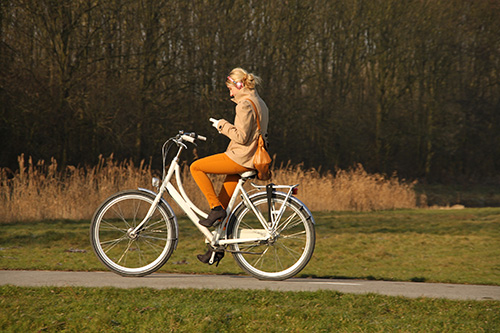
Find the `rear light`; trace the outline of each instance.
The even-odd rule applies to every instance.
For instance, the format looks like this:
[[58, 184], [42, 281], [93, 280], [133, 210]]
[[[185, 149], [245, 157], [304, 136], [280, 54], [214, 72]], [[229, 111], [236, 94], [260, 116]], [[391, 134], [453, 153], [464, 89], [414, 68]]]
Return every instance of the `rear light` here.
[[296, 187], [292, 189], [292, 193], [293, 195], [297, 195], [298, 193], [298, 188]]

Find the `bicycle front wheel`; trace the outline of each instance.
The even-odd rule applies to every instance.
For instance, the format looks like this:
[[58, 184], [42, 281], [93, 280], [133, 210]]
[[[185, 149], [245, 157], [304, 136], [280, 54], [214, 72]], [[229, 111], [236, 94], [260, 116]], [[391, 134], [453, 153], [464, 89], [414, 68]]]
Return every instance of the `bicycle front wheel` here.
[[130, 190], [117, 193], [106, 200], [97, 210], [92, 220], [90, 231], [91, 242], [95, 253], [104, 265], [114, 272], [123, 276], [144, 276], [152, 273], [164, 265], [171, 255], [177, 243], [177, 227], [174, 215], [169, 206], [160, 201], [151, 217], [136, 235], [131, 232], [145, 217], [155, 198], [153, 194], [135, 190]]
[[252, 210], [242, 204], [236, 211], [229, 226], [228, 233], [230, 238], [243, 240], [231, 246], [234, 258], [241, 268], [258, 279], [265, 280], [283, 280], [294, 276], [304, 268], [312, 257], [315, 245], [315, 232], [312, 217], [309, 212], [298, 200], [286, 199], [286, 195], [281, 192], [276, 192], [272, 195], [270, 211], [266, 193], [262, 193], [253, 197], [251, 201], [261, 215], [267, 217], [269, 210], [274, 219], [279, 218], [274, 229], [274, 234], [264, 241], [246, 242], [244, 238], [255, 238], [267, 234], [267, 232]]

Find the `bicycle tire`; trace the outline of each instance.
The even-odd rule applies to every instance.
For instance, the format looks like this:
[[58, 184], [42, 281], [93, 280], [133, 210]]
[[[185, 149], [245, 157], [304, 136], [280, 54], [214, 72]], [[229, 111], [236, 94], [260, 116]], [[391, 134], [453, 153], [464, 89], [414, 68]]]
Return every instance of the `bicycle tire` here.
[[[287, 198], [283, 192], [273, 192], [271, 201], [272, 213], [277, 215], [281, 206], [285, 204], [285, 210], [278, 223], [277, 234], [274, 238], [263, 241], [248, 243], [231, 244], [230, 249], [236, 262], [244, 271], [261, 280], [284, 280], [292, 277], [299, 273], [308, 263], [313, 255], [315, 244], [315, 234], [314, 221], [308, 209], [298, 200], [294, 198]], [[250, 208], [242, 203], [236, 210], [228, 225], [228, 234], [230, 239], [250, 237], [265, 233], [264, 228]], [[266, 192], [262, 192], [250, 197], [251, 202], [264, 216], [268, 216], [268, 201]]]
[[167, 262], [176, 247], [178, 234], [178, 230], [175, 216], [171, 208], [162, 200], [158, 205], [151, 218], [144, 226], [137, 236], [131, 236], [130, 231], [140, 223], [146, 215], [155, 198], [154, 194], [136, 190], [128, 190], [114, 194], [102, 203], [93, 216], [90, 229], [90, 237], [93, 250], [102, 263], [113, 272], [123, 276], [145, 276], [158, 270]]

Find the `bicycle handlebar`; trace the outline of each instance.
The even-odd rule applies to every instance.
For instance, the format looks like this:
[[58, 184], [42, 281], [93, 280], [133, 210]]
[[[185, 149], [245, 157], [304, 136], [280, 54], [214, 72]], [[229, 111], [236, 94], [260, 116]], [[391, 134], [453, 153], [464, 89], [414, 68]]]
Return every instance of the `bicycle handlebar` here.
[[182, 141], [186, 141], [192, 143], [196, 142], [194, 141], [197, 140], [206, 141], [207, 139], [205, 136], [199, 135], [193, 132], [189, 133], [184, 133], [184, 131], [180, 131], [179, 134], [179, 136]]
[[205, 136], [199, 135], [193, 132], [188, 132], [180, 131], [176, 136], [169, 139], [164, 143], [162, 148], [163, 164], [163, 180], [166, 176], [166, 161], [168, 153], [173, 144], [177, 145], [179, 148], [176, 158], [178, 158], [182, 150], [188, 148], [184, 142], [190, 142], [196, 146], [195, 142], [197, 139], [202, 141], [206, 141], [207, 139]]

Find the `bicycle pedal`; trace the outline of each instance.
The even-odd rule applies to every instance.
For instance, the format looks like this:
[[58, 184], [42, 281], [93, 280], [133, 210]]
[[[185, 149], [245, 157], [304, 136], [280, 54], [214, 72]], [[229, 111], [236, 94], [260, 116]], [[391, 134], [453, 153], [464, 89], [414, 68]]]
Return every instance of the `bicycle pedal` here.
[[215, 262], [217, 268], [219, 264], [222, 259], [223, 259], [224, 255], [224, 251], [213, 251], [211, 257], [209, 261], [209, 265], [213, 265]]
[[210, 260], [209, 261], [209, 265], [213, 265], [213, 264], [215, 260], [215, 256], [216, 252], [214, 250], [211, 254]]

